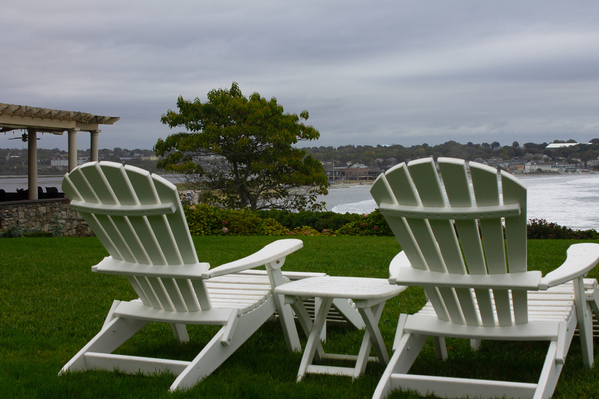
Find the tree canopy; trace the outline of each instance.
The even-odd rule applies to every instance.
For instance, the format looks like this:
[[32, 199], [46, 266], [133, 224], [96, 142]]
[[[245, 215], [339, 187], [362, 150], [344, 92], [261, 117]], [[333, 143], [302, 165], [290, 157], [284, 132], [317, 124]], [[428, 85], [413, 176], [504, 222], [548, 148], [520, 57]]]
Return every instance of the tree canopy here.
[[192, 102], [179, 97], [177, 101], [178, 112], [170, 110], [162, 116], [161, 121], [171, 127], [183, 127], [188, 131], [169, 135], [165, 140], [159, 139], [153, 151], [162, 158], [158, 163], [158, 167], [167, 171], [185, 174], [190, 182], [202, 189], [201, 198], [202, 202], [222, 205], [232, 209], [250, 208], [261, 209], [318, 210], [325, 205], [317, 201], [317, 195], [327, 195], [328, 182], [322, 164], [312, 156], [292, 146], [301, 140], [317, 140], [320, 135], [316, 129], [303, 123], [310, 116], [306, 110], [299, 115], [286, 113], [275, 97], [267, 100], [255, 92], [248, 97], [244, 97], [237, 83], [233, 82], [230, 89], [214, 89], [207, 94], [208, 101], [203, 103], [197, 98]]

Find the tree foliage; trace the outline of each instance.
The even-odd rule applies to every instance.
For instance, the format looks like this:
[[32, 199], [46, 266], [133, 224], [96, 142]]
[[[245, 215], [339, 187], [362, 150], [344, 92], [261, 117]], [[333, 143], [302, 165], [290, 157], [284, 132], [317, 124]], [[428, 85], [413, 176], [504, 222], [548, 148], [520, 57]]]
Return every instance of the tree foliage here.
[[564, 160], [575, 164], [577, 159], [584, 161], [599, 159], [599, 139], [593, 139], [587, 144], [581, 144], [574, 146], [551, 149], [546, 149], [548, 142], [537, 144], [528, 142], [521, 146], [516, 142], [501, 147], [498, 142], [477, 144], [470, 142], [462, 144], [452, 140], [434, 146], [425, 144], [407, 147], [397, 144], [386, 146], [361, 146], [347, 145], [336, 147], [313, 147], [303, 149], [321, 161], [333, 162], [338, 166], [359, 162], [369, 166], [391, 166], [390, 160], [397, 163], [430, 156], [437, 157], [441, 156], [459, 158], [471, 161], [498, 158], [504, 160], [509, 160], [515, 157], [523, 158], [527, 156], [539, 160], [544, 154], [553, 160]]
[[286, 113], [275, 97], [267, 101], [256, 92], [247, 97], [243, 95], [237, 83], [233, 82], [230, 90], [216, 89], [209, 92], [205, 104], [198, 99], [189, 101], [179, 97], [177, 101], [178, 112], [170, 110], [162, 116], [161, 121], [171, 127], [183, 127], [188, 131], [169, 135], [165, 140], [159, 139], [154, 149], [157, 155], [162, 157], [157, 166], [167, 171], [184, 174], [202, 190], [201, 200], [206, 203], [219, 204], [231, 209], [249, 208], [254, 209], [321, 209], [323, 204], [317, 202], [316, 196], [327, 193], [328, 182], [322, 164], [312, 156], [292, 146], [301, 140], [317, 140], [320, 134], [316, 129], [303, 123], [310, 116], [306, 110], [299, 115]]

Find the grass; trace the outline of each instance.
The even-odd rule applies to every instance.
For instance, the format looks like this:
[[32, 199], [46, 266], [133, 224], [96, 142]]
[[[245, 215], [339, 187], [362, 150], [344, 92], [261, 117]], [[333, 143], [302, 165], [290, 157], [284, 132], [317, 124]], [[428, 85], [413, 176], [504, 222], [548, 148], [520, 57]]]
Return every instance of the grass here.
[[[299, 385], [294, 382], [301, 354], [287, 352], [278, 323], [267, 323], [213, 374], [190, 390], [171, 394], [167, 392], [175, 377], [167, 373], [152, 377], [100, 371], [72, 373], [58, 378], [57, 373], [66, 362], [98, 332], [114, 299], [127, 300], [136, 298], [125, 278], [91, 273], [89, 269], [107, 254], [96, 238], [15, 238], [0, 240], [2, 277], [0, 281], [0, 391], [5, 398], [121, 397], [150, 398], [224, 397], [229, 398], [301, 398], [312, 397], [343, 398], [370, 398], [385, 367], [374, 363], [369, 364], [365, 376], [355, 381], [346, 377], [309, 375]], [[471, 351], [466, 340], [447, 340], [451, 358], [445, 362], [437, 362], [431, 340], [413, 367], [414, 372], [534, 382], [538, 379], [547, 346], [541, 342], [524, 343], [484, 342], [479, 352]], [[288, 257], [284, 270], [325, 272], [331, 275], [364, 276], [386, 278], [388, 263], [400, 249], [392, 237], [303, 237], [304, 249]], [[193, 326], [189, 328], [191, 343], [177, 344], [168, 325], [152, 323], [126, 343], [118, 352], [188, 360], [195, 356], [215, 331], [215, 327]], [[583, 368], [579, 342], [575, 337], [554, 396], [558, 398], [599, 397], [599, 370]], [[209, 237], [193, 237], [200, 259], [217, 265], [249, 254], [277, 238], [271, 237]], [[416, 312], [425, 302], [422, 289], [411, 288], [388, 302], [380, 322], [380, 327], [389, 351], [393, 341], [398, 314]], [[563, 262], [567, 247], [577, 241], [563, 240], [529, 240], [529, 268], [548, 272]], [[362, 334], [345, 327], [329, 328], [325, 351], [356, 354]], [[418, 396], [397, 392], [393, 397], [408, 398]], [[589, 277], [598, 277], [598, 270], [593, 270]]]

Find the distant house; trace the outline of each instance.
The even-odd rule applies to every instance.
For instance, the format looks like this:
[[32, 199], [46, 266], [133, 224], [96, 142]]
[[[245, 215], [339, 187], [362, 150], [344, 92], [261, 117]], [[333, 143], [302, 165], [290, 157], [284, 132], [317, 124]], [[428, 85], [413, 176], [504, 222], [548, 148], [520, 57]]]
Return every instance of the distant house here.
[[589, 160], [588, 162], [587, 160], [586, 167], [589, 169], [596, 168], [594, 167], [599, 167], [599, 160]]
[[333, 182], [341, 180], [343, 180], [344, 174], [342, 171], [345, 168], [336, 168], [332, 163], [328, 162], [323, 164], [325, 171], [325, 173], [329, 182]]
[[[334, 168], [335, 180], [361, 181], [368, 180], [375, 180], [379, 174], [383, 172], [382, 168], [374, 167], [369, 167], [360, 163], [356, 163], [344, 168]], [[330, 172], [328, 172], [327, 175], [331, 181]], [[327, 172], [326, 164], [325, 166], [325, 172]]]
[[546, 172], [553, 173], [560, 173], [577, 172], [578, 170], [577, 166], [566, 163], [558, 162], [536, 162], [532, 161], [525, 164], [524, 173]]
[[[60, 158], [62, 159], [51, 159], [50, 163], [51, 167], [62, 168], [68, 168], [68, 159], [64, 158]], [[83, 158], [79, 157], [77, 160], [77, 165], [81, 165], [89, 161], [89, 159], [87, 158]]]

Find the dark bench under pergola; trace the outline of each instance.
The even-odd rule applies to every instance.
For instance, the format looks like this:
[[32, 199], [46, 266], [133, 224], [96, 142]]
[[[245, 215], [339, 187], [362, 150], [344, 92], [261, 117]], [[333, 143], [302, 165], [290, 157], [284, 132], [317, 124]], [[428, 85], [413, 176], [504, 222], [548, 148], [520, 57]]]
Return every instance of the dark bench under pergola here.
[[99, 124], [111, 125], [120, 119], [119, 117], [101, 116], [88, 113], [40, 108], [28, 106], [0, 103], [0, 133], [13, 132], [18, 129], [24, 131], [23, 140], [28, 142], [28, 200], [38, 199], [37, 180], [37, 133], [47, 133], [61, 135], [68, 131], [68, 170], [70, 171], [77, 166], [77, 133], [81, 131], [90, 132], [90, 161], [98, 161], [98, 144]]

